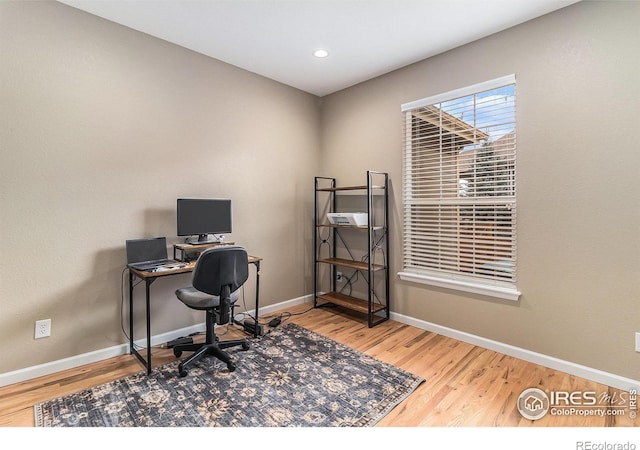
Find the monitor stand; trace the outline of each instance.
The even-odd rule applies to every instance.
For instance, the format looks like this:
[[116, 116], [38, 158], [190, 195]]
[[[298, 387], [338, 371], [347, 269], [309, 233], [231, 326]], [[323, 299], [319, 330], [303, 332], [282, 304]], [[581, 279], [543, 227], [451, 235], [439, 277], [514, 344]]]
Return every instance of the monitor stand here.
[[213, 235], [213, 237], [209, 237], [209, 234], [199, 234], [201, 235], [196, 235], [189, 237], [186, 241], [187, 244], [195, 245], [204, 244], [220, 243], [224, 240]]

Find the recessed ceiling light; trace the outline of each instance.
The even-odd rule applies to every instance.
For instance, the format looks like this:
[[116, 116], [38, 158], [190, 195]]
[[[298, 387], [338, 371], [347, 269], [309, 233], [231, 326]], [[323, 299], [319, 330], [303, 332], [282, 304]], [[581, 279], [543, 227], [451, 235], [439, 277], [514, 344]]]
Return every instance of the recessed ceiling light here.
[[323, 49], [318, 49], [313, 52], [313, 55], [318, 58], [324, 58], [328, 56], [329, 54], [329, 52], [327, 50]]

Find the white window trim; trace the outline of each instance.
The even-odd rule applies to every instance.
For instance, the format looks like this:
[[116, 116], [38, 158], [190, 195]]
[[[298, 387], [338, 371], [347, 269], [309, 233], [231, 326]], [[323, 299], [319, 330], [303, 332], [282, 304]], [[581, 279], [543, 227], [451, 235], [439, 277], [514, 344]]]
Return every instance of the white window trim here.
[[447, 101], [455, 98], [462, 97], [484, 91], [498, 88], [512, 84], [516, 82], [515, 74], [505, 76], [450, 91], [403, 104], [401, 106], [401, 112]]
[[[502, 284], [498, 282], [478, 282], [461, 275], [436, 272], [431, 273], [427, 270], [413, 271], [409, 268], [397, 273], [401, 280], [439, 287], [513, 301], [518, 301], [521, 293], [513, 283]], [[446, 101], [455, 98], [462, 97], [516, 83], [515, 73], [506, 76], [468, 86], [407, 103], [401, 104], [401, 111], [404, 112], [418, 108]]]
[[424, 271], [416, 272], [412, 272], [408, 270], [397, 272], [401, 280], [450, 289], [493, 297], [513, 301], [518, 301], [521, 293], [517, 288], [512, 285], [493, 285], [485, 283], [479, 283], [469, 280], [465, 280], [463, 276], [458, 278], [453, 275], [449, 278], [440, 274], [432, 274]]

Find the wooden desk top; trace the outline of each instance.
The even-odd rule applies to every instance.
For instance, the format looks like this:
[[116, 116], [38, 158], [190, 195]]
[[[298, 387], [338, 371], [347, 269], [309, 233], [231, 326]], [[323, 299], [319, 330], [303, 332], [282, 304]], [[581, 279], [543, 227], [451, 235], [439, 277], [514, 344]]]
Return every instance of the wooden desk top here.
[[[129, 267], [129, 271], [130, 271], [140, 278], [144, 279], [151, 278], [155, 278], [183, 273], [188, 273], [193, 271], [195, 267], [196, 261], [186, 262], [182, 262], [178, 261], [178, 262], [168, 264], [159, 270], [158, 269], [151, 271], [143, 271]], [[249, 264], [255, 264], [263, 259], [260, 257], [248, 255], [248, 260]]]

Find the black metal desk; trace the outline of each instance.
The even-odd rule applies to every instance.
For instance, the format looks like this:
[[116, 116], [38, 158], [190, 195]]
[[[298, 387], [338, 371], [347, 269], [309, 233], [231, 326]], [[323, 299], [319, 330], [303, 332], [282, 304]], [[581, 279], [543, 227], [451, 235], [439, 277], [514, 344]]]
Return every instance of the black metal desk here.
[[[130, 354], [135, 355], [138, 359], [147, 369], [147, 374], [150, 374], [152, 370], [151, 359], [151, 328], [150, 305], [150, 287], [153, 282], [159, 278], [185, 273], [192, 272], [195, 266], [195, 261], [190, 262], [180, 262], [173, 264], [174, 268], [160, 271], [140, 271], [129, 267], [129, 322]], [[134, 284], [134, 280], [136, 277], [141, 279], [145, 284], [146, 314], [146, 359], [134, 346], [134, 320], [133, 316]], [[248, 262], [256, 267], [256, 286], [255, 313], [256, 321], [259, 316], [258, 312], [259, 306], [259, 287], [260, 265], [262, 258], [254, 256], [248, 256]], [[255, 326], [254, 337], [257, 337], [257, 328]]]

